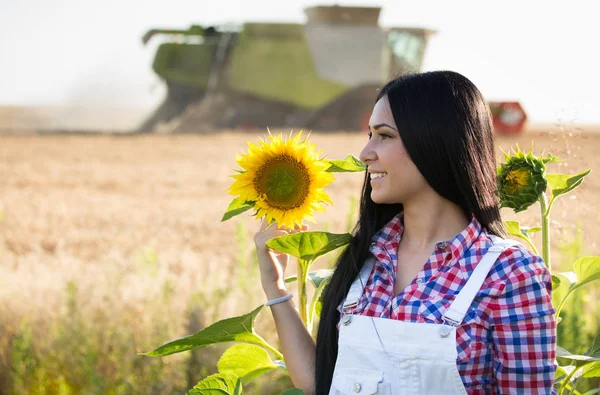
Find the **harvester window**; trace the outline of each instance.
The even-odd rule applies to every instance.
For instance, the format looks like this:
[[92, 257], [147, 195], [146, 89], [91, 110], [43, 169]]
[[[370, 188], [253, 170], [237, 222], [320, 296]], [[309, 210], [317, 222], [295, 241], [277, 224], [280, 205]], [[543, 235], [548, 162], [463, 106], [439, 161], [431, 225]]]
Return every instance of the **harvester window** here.
[[421, 56], [423, 50], [424, 42], [423, 38], [407, 32], [391, 31], [388, 36], [388, 43], [395, 57], [402, 60], [404, 62], [410, 67], [416, 69], [420, 68]]

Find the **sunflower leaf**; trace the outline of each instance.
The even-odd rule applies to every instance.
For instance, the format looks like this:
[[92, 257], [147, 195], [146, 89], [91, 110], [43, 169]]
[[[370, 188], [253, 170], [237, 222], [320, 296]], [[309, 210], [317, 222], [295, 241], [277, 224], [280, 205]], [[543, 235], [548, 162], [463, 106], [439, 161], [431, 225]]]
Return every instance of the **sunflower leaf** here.
[[535, 253], [538, 253], [532, 241], [529, 236], [529, 232], [530, 233], [536, 232], [542, 229], [537, 227], [531, 228], [524, 227], [520, 225], [519, 221], [504, 221], [505, 227], [508, 234], [526, 241]]
[[541, 227], [532, 227], [530, 228], [521, 226], [519, 221], [508, 220], [504, 222], [508, 233], [513, 236], [525, 239], [529, 239], [528, 233], [538, 232], [541, 231]]
[[323, 282], [328, 281], [329, 281], [333, 273], [333, 270], [329, 269], [323, 269], [311, 272], [308, 273], [308, 277], [311, 282], [314, 286], [316, 288], [318, 288]]
[[285, 236], [274, 238], [267, 242], [267, 246], [275, 250], [289, 254], [305, 261], [312, 262], [321, 256], [340, 247], [347, 245], [352, 237], [349, 233], [340, 234], [336, 234], [325, 232], [316, 231], [314, 232], [300, 232]]
[[594, 356], [595, 355], [600, 354], [600, 331], [599, 331], [595, 338], [595, 339], [591, 347], [587, 350], [586, 355]]
[[563, 381], [566, 377], [568, 374], [568, 373], [563, 366], [557, 366], [557, 369], [555, 373], [555, 383], [559, 383]]
[[589, 378], [600, 377], [600, 362], [595, 362], [590, 364], [589, 364], [584, 368], [582, 373], [582, 377], [587, 378]]
[[309, 279], [311, 273], [326, 272], [330, 273], [321, 273], [318, 275], [322, 276], [321, 281], [317, 283], [311, 279], [311, 280], [315, 286], [315, 291], [312, 300], [310, 309], [310, 313], [311, 321], [315, 322], [314, 321], [316, 317], [320, 317], [322, 309], [323, 290], [331, 280], [332, 270], [325, 269], [314, 272], [309, 273]]
[[548, 185], [550, 189], [551, 193], [550, 206], [558, 196], [563, 195], [570, 192], [580, 185], [583, 181], [584, 177], [589, 174], [592, 170], [587, 170], [583, 172], [572, 176], [563, 174], [547, 174]]
[[251, 344], [236, 344], [226, 350], [219, 360], [217, 366], [220, 373], [232, 374], [240, 378], [244, 385], [263, 374], [278, 368], [273, 362], [266, 351], [262, 348]]
[[360, 161], [359, 159], [352, 155], [348, 155], [342, 160], [331, 160], [327, 161], [332, 165], [325, 171], [330, 172], [360, 172], [366, 170], [366, 164]]
[[195, 385], [186, 395], [233, 395], [236, 393], [240, 393], [239, 389], [239, 378], [232, 374], [223, 374], [219, 373], [207, 377]]
[[600, 280], [600, 256], [589, 256], [580, 258], [573, 264], [573, 268], [575, 273], [577, 277], [577, 282], [572, 288], [572, 291], [588, 283], [593, 281]]
[[254, 331], [254, 320], [264, 305], [260, 305], [250, 313], [240, 316], [228, 318], [217, 322], [202, 330], [192, 335], [186, 336], [167, 343], [150, 352], [140, 354], [142, 355], [151, 356], [165, 356], [197, 348], [203, 348], [214, 344], [226, 342], [240, 342], [253, 344], [270, 349], [273, 349]]
[[237, 382], [236, 383], [236, 387], [235, 385], [234, 391], [232, 395], [242, 395], [243, 393], [243, 391], [242, 380], [238, 378]]
[[241, 200], [240, 198], [234, 198], [228, 207], [221, 220], [223, 222], [248, 210], [254, 208], [254, 202]]
[[[574, 272], [570, 271], [571, 272], [563, 272], [553, 275], [552, 301], [554, 306], [560, 307], [564, 302], [569, 295], [571, 287], [577, 282], [577, 278]], [[561, 314], [559, 309], [557, 312], [557, 318]], [[555, 276], [559, 281], [554, 280]]]
[[552, 289], [555, 290], [559, 288], [561, 284], [561, 279], [557, 276], [556, 275], [552, 275]]
[[600, 357], [596, 357], [592, 356], [584, 355], [573, 354], [558, 345], [556, 348], [556, 356], [560, 358], [564, 358], [569, 360], [579, 366], [588, 364], [594, 362], [600, 361]]
[[541, 157], [540, 160], [542, 160], [545, 164], [552, 163], [561, 162], [564, 160], [551, 154], [547, 154], [547, 155], [545, 158]]
[[300, 389], [296, 388], [290, 388], [292, 389], [288, 389], [282, 392], [280, 395], [305, 395], [305, 392]]

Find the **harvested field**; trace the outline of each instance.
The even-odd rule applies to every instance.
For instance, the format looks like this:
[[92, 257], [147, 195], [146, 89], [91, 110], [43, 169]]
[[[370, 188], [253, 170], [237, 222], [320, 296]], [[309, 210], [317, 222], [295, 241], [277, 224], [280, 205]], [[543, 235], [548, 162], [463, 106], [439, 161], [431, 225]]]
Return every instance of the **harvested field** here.
[[[64, 289], [71, 280], [78, 285], [81, 310], [106, 309], [106, 317], [128, 315], [127, 323], [141, 328], [152, 326], [151, 305], [164, 296], [166, 283], [173, 289], [164, 314], [174, 314], [168, 336], [185, 334], [184, 321], [178, 314], [186, 309], [191, 295], [198, 292], [213, 296], [222, 295], [228, 302], [217, 307], [203, 306], [208, 320], [245, 313], [263, 301], [258, 284], [246, 284], [240, 292], [248, 293], [241, 298], [238, 289], [231, 290], [233, 275], [242, 275], [251, 280], [258, 280], [256, 272], [240, 272], [236, 266], [241, 254], [250, 254], [252, 232], [259, 226], [248, 214], [221, 224], [220, 219], [232, 197], [225, 192], [235, 167], [235, 154], [246, 149], [247, 140], [257, 142], [258, 133], [225, 132], [215, 135], [155, 135], [133, 136], [103, 135], [0, 135], [0, 210], [3, 216], [0, 226], [0, 313], [6, 333], [15, 333], [21, 318], [36, 316], [51, 321], [64, 307]], [[498, 147], [506, 151], [516, 143], [527, 150], [534, 141], [534, 153], [549, 152], [566, 160], [549, 166], [549, 172], [578, 173], [591, 167], [592, 172], [577, 191], [558, 200], [553, 209], [553, 256], [559, 258], [562, 241], [573, 241], [578, 228], [583, 231], [583, 249], [586, 254], [600, 255], [597, 233], [600, 228], [600, 133], [556, 129], [552, 131], [533, 130], [517, 137], [498, 138]], [[345, 230], [352, 197], [358, 197], [362, 180], [361, 174], [340, 174], [328, 190], [336, 205], [324, 213], [316, 213], [318, 223], [310, 228], [341, 232]], [[310, 139], [331, 158], [341, 158], [350, 153], [357, 155], [367, 138], [364, 134], [313, 134]], [[517, 219], [531, 226], [538, 224], [538, 209], [516, 216], [507, 210], [503, 211], [505, 219]], [[133, 353], [159, 344], [148, 339], [135, 346]], [[239, 232], [245, 232], [248, 244], [240, 246]], [[0, 333], [0, 346], [7, 342]]]
[[[60, 288], [67, 279], [83, 275], [97, 279], [106, 269], [106, 261], [126, 261], [142, 249], [151, 248], [159, 254], [161, 266], [180, 278], [187, 278], [191, 287], [201, 285], [200, 274], [211, 270], [206, 266], [215, 260], [225, 267], [237, 258], [231, 243], [237, 220], [246, 222], [250, 231], [259, 225], [246, 214], [224, 224], [219, 221], [231, 198], [225, 191], [231, 182], [229, 176], [236, 167], [235, 154], [246, 149], [246, 141], [257, 141], [257, 134], [226, 132], [210, 136], [178, 135], [124, 136], [72, 136], [65, 135], [29, 136], [5, 135], [0, 138], [0, 178], [2, 182], [0, 201], [4, 217], [0, 227], [0, 251], [2, 275], [9, 285], [0, 289], [0, 297], [7, 298], [17, 289], [28, 294], [28, 302], [47, 301], [46, 294]], [[600, 134], [571, 131], [555, 132], [529, 132], [517, 138], [498, 138], [498, 146], [506, 151], [517, 143], [525, 150], [534, 142], [534, 153], [549, 152], [566, 160], [562, 163], [548, 165], [550, 172], [576, 173], [589, 168], [593, 170], [576, 193], [557, 201], [553, 217], [557, 235], [567, 235], [580, 225], [584, 232], [585, 245], [593, 252], [598, 252], [596, 232], [600, 221], [600, 157], [596, 154], [600, 148]], [[336, 205], [324, 213], [317, 213], [317, 229], [327, 223], [330, 229], [341, 232], [345, 227], [351, 197], [358, 197], [362, 176], [358, 174], [340, 174], [328, 190]], [[331, 158], [341, 158], [350, 153], [358, 155], [365, 140], [363, 135], [313, 134], [310, 139]], [[518, 216], [523, 223], [536, 223], [538, 214], [536, 209]], [[48, 281], [35, 281], [35, 288], [28, 290], [29, 274], [43, 275]], [[516, 217], [509, 210], [502, 210], [506, 219]], [[558, 244], [553, 249], [558, 254]]]

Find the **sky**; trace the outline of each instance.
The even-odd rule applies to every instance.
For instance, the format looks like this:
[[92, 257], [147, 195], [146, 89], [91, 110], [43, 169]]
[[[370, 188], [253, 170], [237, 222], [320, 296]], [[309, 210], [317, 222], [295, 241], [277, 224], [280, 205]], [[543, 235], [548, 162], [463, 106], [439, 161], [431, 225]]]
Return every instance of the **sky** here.
[[173, 0], [169, 1], [139, 0], [0, 0], [0, 105], [47, 106], [74, 106], [129, 109], [145, 114], [159, 104], [165, 92], [162, 82], [151, 70], [152, 59], [159, 40], [154, 40], [147, 46], [142, 45], [141, 38], [146, 31], [154, 27], [186, 28], [193, 24], [207, 25], [251, 21], [305, 22], [304, 7], [316, 5], [348, 5], [381, 6], [380, 25], [385, 26], [410, 26], [431, 28], [439, 32], [431, 38], [424, 60], [423, 70], [454, 70], [470, 78], [489, 100], [519, 100], [532, 122], [600, 124], [600, 58], [598, 54], [600, 27], [593, 0], [547, 1], [531, 0], [478, 1], [470, 0], [403, 0], [357, 1], [271, 0], [235, 1]]

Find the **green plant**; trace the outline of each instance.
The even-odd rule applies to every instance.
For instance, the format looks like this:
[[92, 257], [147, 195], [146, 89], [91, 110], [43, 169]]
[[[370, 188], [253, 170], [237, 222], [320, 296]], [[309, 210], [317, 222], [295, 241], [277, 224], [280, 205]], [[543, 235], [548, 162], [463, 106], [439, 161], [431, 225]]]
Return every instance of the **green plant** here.
[[[154, 356], [164, 356], [205, 347], [221, 343], [232, 342], [239, 343], [228, 348], [221, 357], [217, 365], [219, 373], [206, 377], [193, 387], [187, 394], [241, 394], [243, 390], [251, 381], [264, 374], [276, 370], [287, 371], [283, 355], [279, 350], [257, 334], [254, 327], [255, 319], [265, 305], [260, 305], [248, 314], [219, 321], [196, 333], [167, 343], [143, 355]], [[298, 233], [272, 239], [266, 244], [271, 248], [291, 255], [297, 258], [297, 274], [285, 279], [286, 283], [296, 282], [298, 289], [298, 305], [299, 313], [308, 330], [312, 333], [314, 325], [320, 314], [322, 291], [329, 281], [333, 270], [327, 269], [310, 271], [311, 266], [320, 257], [330, 252], [347, 245], [351, 238], [349, 233], [337, 234], [316, 231]], [[328, 172], [353, 172], [364, 171], [365, 165], [349, 154], [345, 159], [329, 161]], [[242, 213], [250, 208], [248, 203], [235, 199], [223, 215], [225, 220]], [[288, 395], [301, 394], [300, 389], [291, 389], [283, 392]], [[309, 302], [308, 287], [309, 282], [315, 289]]]
[[[524, 153], [518, 147], [512, 155], [505, 154], [506, 162], [499, 167], [497, 174], [502, 207], [512, 208], [516, 213], [526, 210], [537, 201], [540, 207], [541, 227], [529, 228], [523, 227], [516, 221], [506, 221], [506, 227], [509, 234], [525, 241], [537, 253], [536, 249], [528, 234], [533, 232], [542, 231], [542, 257], [548, 268], [552, 268], [550, 252], [550, 211], [557, 198], [571, 192], [581, 184], [585, 176], [589, 174], [590, 170], [575, 175], [555, 174], [547, 174], [545, 164], [562, 160], [549, 154], [544, 158], [534, 156], [532, 152]], [[588, 381], [600, 378], [600, 331], [592, 343], [583, 354], [575, 354], [560, 346], [557, 346], [557, 359], [559, 363], [555, 379], [555, 385], [559, 394], [581, 394], [576, 388], [586, 386]], [[561, 313], [565, 304], [574, 293], [590, 283], [600, 280], [600, 256], [588, 256], [576, 259], [572, 266], [572, 271], [552, 275], [553, 291], [553, 303], [556, 309], [557, 323], [562, 321]], [[598, 393], [600, 389], [595, 389], [585, 394]], [[575, 315], [576, 319], [581, 318]]]

